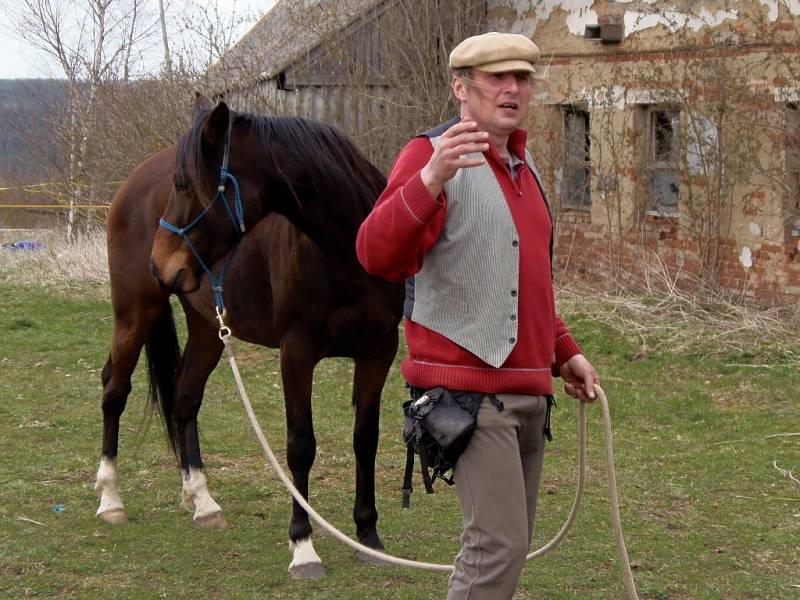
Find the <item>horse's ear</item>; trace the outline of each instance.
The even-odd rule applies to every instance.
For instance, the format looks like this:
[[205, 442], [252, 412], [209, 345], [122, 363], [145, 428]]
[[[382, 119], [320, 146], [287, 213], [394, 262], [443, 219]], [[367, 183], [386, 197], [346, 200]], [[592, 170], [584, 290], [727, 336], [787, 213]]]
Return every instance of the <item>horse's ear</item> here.
[[228, 107], [224, 102], [220, 102], [206, 118], [203, 127], [203, 140], [210, 147], [214, 148], [223, 143], [229, 126], [230, 112]]
[[195, 91], [195, 99], [192, 116], [192, 121], [196, 122], [201, 115], [212, 109], [212, 104], [208, 97], [197, 91]]

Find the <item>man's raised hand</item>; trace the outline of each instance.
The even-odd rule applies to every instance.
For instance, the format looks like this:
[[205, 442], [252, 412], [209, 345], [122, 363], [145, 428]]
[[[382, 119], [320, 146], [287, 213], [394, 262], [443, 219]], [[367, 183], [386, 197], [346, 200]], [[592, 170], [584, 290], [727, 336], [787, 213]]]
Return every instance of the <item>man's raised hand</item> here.
[[458, 169], [479, 166], [485, 162], [484, 157], [474, 158], [462, 158], [464, 155], [477, 152], [485, 152], [489, 147], [489, 134], [484, 131], [480, 131], [475, 121], [469, 120], [463, 120], [448, 129], [441, 137], [439, 143], [430, 159], [420, 173], [422, 181], [432, 196], [436, 197], [443, 190], [444, 184], [454, 176]]

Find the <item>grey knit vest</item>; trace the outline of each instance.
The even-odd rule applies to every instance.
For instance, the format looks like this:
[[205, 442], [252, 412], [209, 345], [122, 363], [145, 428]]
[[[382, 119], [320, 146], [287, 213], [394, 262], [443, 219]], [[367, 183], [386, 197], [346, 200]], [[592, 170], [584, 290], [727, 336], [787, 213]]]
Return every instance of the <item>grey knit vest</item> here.
[[[447, 213], [439, 239], [426, 256], [421, 270], [415, 275], [406, 312], [412, 320], [444, 336], [474, 354], [493, 367], [501, 367], [515, 346], [518, 335], [519, 237], [504, 194], [489, 164], [485, 163], [477, 167], [459, 170], [444, 187], [447, 198]], [[538, 183], [539, 178], [530, 155], [526, 150], [526, 160]], [[435, 136], [430, 136], [431, 145], [437, 148], [442, 130], [437, 128]], [[478, 152], [468, 157], [481, 157]]]

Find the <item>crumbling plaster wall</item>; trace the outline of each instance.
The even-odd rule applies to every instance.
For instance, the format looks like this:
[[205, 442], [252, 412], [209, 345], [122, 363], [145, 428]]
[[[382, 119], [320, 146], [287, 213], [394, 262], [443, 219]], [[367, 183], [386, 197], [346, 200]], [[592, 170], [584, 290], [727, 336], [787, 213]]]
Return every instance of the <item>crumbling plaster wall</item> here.
[[545, 42], [554, 34], [562, 34], [563, 40], [552, 39], [559, 44], [560, 52], [570, 49], [592, 51], [581, 40], [585, 25], [594, 24], [606, 17], [623, 18], [627, 38], [634, 38], [638, 44], [652, 42], [663, 32], [686, 28], [695, 32], [727, 23], [735, 25], [737, 21], [765, 22], [774, 23], [787, 17], [800, 15], [800, 0], [488, 0], [489, 24], [498, 30], [527, 34], [544, 43], [543, 52], [553, 51]]
[[[726, 44], [731, 49], [724, 56], [726, 68], [746, 75], [755, 97], [761, 93], [780, 103], [797, 101], [800, 91], [782, 76], [764, 42], [764, 32], [769, 30], [771, 42], [797, 43], [800, 0], [489, 0], [489, 28], [530, 35], [541, 49], [546, 82], [535, 101], [540, 107], [531, 114], [531, 147], [546, 173], [551, 162], [549, 193], [557, 195], [560, 178], [559, 107], [567, 102], [589, 109], [593, 134], [606, 127], [605, 142], [592, 144], [592, 211], [559, 211], [560, 253], [570, 252], [566, 259], [575, 264], [577, 250], [586, 249], [588, 271], [597, 251], [610, 251], [610, 228], [618, 227], [616, 236], [630, 246], [624, 252], [626, 262], [635, 263], [641, 259], [642, 246], [653, 250], [669, 265], [690, 271], [697, 266], [696, 246], [690, 238], [686, 213], [667, 219], [641, 219], [641, 187], [635, 161], [643, 150], [641, 117], [635, 108], [668, 100], [672, 89], [683, 87], [684, 82], [672, 80], [679, 69], [664, 68], [665, 62], [678, 60], [712, 44]], [[735, 188], [731, 220], [722, 222], [722, 256], [719, 281], [731, 288], [749, 287], [756, 298], [777, 301], [800, 297], [800, 238], [787, 231], [788, 213], [785, 191], [763, 178]], [[584, 39], [585, 25], [624, 22], [625, 37], [620, 44], [602, 44]], [[756, 151], [763, 163], [784, 162], [784, 137], [761, 134]], [[613, 190], [598, 189], [598, 175], [615, 168]], [[705, 99], [695, 90], [692, 100], [700, 107]], [[774, 110], [770, 107], [751, 105], [742, 110]], [[536, 135], [537, 128], [551, 128], [547, 135]], [[614, 199], [614, 211], [602, 203]]]

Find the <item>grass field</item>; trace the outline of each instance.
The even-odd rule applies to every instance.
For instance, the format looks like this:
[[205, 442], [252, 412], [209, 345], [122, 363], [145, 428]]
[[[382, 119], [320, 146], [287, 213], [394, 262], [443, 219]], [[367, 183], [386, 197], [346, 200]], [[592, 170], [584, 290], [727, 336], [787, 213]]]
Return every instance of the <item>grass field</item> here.
[[[0, 467], [0, 598], [55, 596], [81, 598], [444, 598], [446, 576], [356, 564], [352, 552], [326, 536], [315, 542], [329, 575], [323, 581], [288, 581], [287, 529], [290, 503], [279, 481], [265, 464], [224, 362], [213, 374], [201, 415], [202, 441], [212, 491], [233, 528], [226, 532], [200, 530], [178, 506], [180, 481], [157, 420], [147, 420], [142, 364], [122, 424], [120, 459], [122, 493], [131, 522], [115, 528], [95, 518], [94, 475], [98, 466], [101, 431], [99, 372], [107, 354], [111, 328], [110, 308], [103, 284], [16, 282], [0, 269], [0, 303]], [[697, 328], [695, 343], [676, 348], [652, 338], [642, 353], [642, 333], [596, 318], [603, 305], [566, 299], [560, 310], [600, 372], [611, 403], [623, 526], [640, 596], [647, 599], [800, 598], [800, 487], [776, 468], [792, 469], [800, 464], [800, 364], [770, 335], [752, 336], [747, 345], [726, 347]], [[589, 407], [589, 485], [573, 532], [557, 550], [525, 568], [517, 598], [623, 598], [624, 594], [608, 513], [599, 408]], [[384, 394], [378, 477], [379, 527], [389, 552], [435, 562], [449, 562], [458, 548], [459, 512], [454, 491], [440, 487], [433, 497], [415, 492], [410, 510], [401, 510], [399, 492], [405, 455], [399, 440], [402, 382], [395, 367]], [[319, 452], [312, 474], [311, 500], [326, 517], [350, 534], [354, 479], [351, 450], [350, 363], [328, 359], [316, 372], [315, 415]], [[553, 419], [555, 439], [548, 447], [535, 543], [539, 546], [557, 532], [571, 505], [576, 474], [576, 413], [573, 401], [561, 394]], [[266, 434], [281, 456], [285, 436], [276, 351], [237, 343], [240, 368]]]

